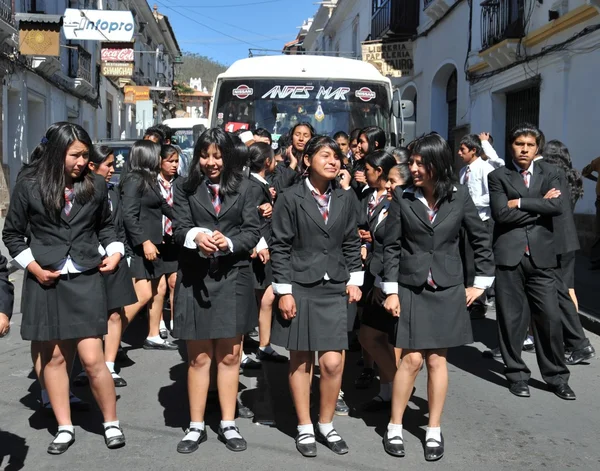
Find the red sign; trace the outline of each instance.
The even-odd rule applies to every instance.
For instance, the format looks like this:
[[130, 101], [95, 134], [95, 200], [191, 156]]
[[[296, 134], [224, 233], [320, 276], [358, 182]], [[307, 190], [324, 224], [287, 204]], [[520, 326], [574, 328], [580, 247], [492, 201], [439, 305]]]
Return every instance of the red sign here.
[[102, 62], [135, 62], [135, 56], [133, 48], [103, 48], [101, 51], [101, 58]]
[[232, 133], [237, 131], [240, 130], [248, 130], [249, 128], [249, 124], [247, 123], [235, 122], [228, 122], [225, 126], [225, 131]]
[[232, 90], [232, 95], [240, 99], [245, 99], [252, 95], [253, 95], [253, 89], [244, 84], [240, 85], [236, 88]]
[[376, 98], [376, 93], [369, 88], [367, 87], [363, 87], [360, 89], [355, 91], [355, 96], [364, 102], [368, 102]]

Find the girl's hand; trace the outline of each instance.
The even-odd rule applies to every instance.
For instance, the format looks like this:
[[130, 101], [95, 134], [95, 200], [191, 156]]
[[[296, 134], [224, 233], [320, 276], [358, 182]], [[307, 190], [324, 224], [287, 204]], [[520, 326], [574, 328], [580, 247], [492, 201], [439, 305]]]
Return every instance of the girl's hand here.
[[280, 297], [278, 305], [281, 315], [284, 320], [290, 320], [296, 317], [296, 304], [293, 295], [289, 294]]
[[359, 229], [359, 236], [362, 242], [371, 243], [372, 243], [372, 236], [369, 230], [363, 230]]
[[225, 252], [229, 251], [229, 245], [224, 235], [218, 231], [214, 231], [213, 234], [213, 239], [214, 243], [218, 248], [220, 251]]
[[362, 292], [358, 286], [350, 285], [346, 287], [346, 292], [349, 298], [348, 297], [348, 302], [350, 303], [354, 303], [359, 302], [362, 296]]
[[260, 215], [264, 218], [269, 219], [272, 217], [272, 212], [273, 208], [271, 204], [272, 203], [264, 203], [258, 207]]
[[152, 242], [148, 240], [143, 243], [143, 249], [145, 258], [149, 261], [154, 261], [156, 260], [159, 253], [158, 249], [157, 248]]
[[251, 259], [255, 259], [258, 255], [256, 249], [257, 248], [254, 248], [251, 253], [250, 256]]
[[36, 261], [30, 263], [27, 268], [30, 273], [34, 275], [39, 283], [44, 286], [52, 286], [60, 276], [60, 271], [56, 270], [46, 270], [41, 267]]
[[345, 190], [349, 188], [350, 187], [352, 178], [350, 174], [347, 169], [342, 169], [339, 174], [340, 180], [340, 186]]
[[466, 289], [466, 301], [467, 307], [471, 306], [475, 300], [479, 298], [484, 292], [484, 290], [479, 288], [471, 287], [467, 288]]
[[198, 247], [205, 256], [209, 256], [213, 254], [219, 250], [213, 239], [213, 237], [207, 234], [201, 232], [196, 235], [195, 242]]
[[354, 175], [354, 177], [355, 181], [362, 184], [366, 184], [367, 183], [365, 173], [364, 171], [356, 171]]
[[99, 271], [102, 273], [111, 273], [115, 271], [121, 259], [121, 253], [115, 253], [109, 257], [105, 257], [102, 261], [99, 267]]
[[269, 190], [273, 199], [275, 199], [277, 195], [277, 192], [274, 187], [270, 187]]
[[368, 253], [367, 247], [365, 246], [361, 246], [361, 259], [363, 262], [367, 259]]
[[401, 308], [398, 294], [391, 294], [386, 299], [384, 304], [384, 308], [391, 314], [395, 317], [400, 317]]
[[266, 264], [270, 259], [270, 255], [268, 247], [267, 249], [264, 249], [259, 252], [258, 251], [258, 256], [263, 264]]

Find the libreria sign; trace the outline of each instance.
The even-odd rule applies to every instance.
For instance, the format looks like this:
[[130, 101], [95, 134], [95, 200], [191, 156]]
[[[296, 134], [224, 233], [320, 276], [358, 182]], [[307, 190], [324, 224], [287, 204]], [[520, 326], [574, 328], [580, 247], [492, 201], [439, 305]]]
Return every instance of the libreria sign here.
[[66, 9], [63, 18], [63, 29], [66, 39], [71, 40], [91, 40], [109, 42], [128, 42], [132, 40], [134, 32], [135, 23], [131, 11], [88, 10]]

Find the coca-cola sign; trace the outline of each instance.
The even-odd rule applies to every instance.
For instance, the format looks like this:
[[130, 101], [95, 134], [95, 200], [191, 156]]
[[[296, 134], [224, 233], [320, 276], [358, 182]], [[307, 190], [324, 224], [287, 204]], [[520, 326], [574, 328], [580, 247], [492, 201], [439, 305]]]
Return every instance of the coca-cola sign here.
[[135, 57], [133, 48], [103, 48], [101, 51], [101, 58], [102, 62], [135, 62], [134, 56]]

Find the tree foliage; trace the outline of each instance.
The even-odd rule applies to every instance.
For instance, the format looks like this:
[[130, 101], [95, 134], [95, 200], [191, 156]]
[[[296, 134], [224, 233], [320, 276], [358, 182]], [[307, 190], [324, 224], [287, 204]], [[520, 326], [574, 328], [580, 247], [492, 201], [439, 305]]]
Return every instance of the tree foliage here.
[[182, 58], [184, 63], [177, 66], [175, 80], [180, 83], [189, 83], [191, 78], [201, 78], [203, 87], [207, 88], [210, 93], [212, 91], [214, 84], [218, 75], [226, 70], [226, 66], [208, 57], [192, 52], [183, 52]]

